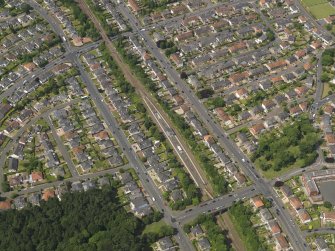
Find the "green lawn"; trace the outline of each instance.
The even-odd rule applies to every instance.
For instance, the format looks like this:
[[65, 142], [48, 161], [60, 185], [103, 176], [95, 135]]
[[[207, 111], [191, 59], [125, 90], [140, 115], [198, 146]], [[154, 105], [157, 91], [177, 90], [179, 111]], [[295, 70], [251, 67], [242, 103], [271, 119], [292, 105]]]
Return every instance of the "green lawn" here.
[[310, 7], [311, 6], [320, 4], [329, 2], [326, 0], [302, 0], [302, 2], [306, 7]]
[[143, 234], [148, 233], [159, 233], [161, 228], [165, 226], [169, 226], [164, 220], [160, 220], [160, 221], [152, 223], [152, 224], [146, 226], [143, 232]]
[[331, 90], [330, 85], [329, 83], [325, 83], [323, 87], [322, 98], [326, 98], [324, 97], [329, 96], [329, 91]]
[[335, 14], [335, 8], [330, 4], [326, 2], [327, 3], [323, 3], [314, 5], [306, 6], [307, 10], [317, 19], [322, 19]]

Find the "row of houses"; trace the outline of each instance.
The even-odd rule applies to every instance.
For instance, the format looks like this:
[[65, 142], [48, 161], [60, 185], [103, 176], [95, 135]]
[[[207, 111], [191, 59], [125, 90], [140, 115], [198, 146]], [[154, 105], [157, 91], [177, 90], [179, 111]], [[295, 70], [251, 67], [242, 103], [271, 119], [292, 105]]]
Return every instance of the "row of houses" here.
[[281, 251], [286, 250], [290, 250], [291, 248], [289, 243], [283, 233], [281, 228], [278, 223], [276, 219], [274, 219], [272, 213], [268, 210], [270, 209], [266, 208], [264, 203], [261, 197], [257, 196], [250, 199], [250, 202], [253, 207], [258, 213], [262, 221], [265, 225], [272, 237], [274, 238], [276, 246], [276, 250]]
[[117, 175], [123, 186], [122, 187], [124, 194], [126, 194], [130, 201], [130, 208], [134, 215], [138, 217], [144, 217], [152, 213], [152, 210], [145, 196], [130, 173], [131, 172], [124, 172]]
[[58, 187], [49, 187], [42, 190], [41, 192], [31, 193], [26, 196], [19, 196], [13, 199], [9, 199], [0, 202], [0, 210], [14, 209], [21, 210], [29, 204], [35, 206], [39, 206], [41, 201], [47, 201], [52, 198], [56, 198], [60, 200], [65, 193], [70, 192], [85, 192], [91, 189], [95, 189], [99, 188], [100, 189], [104, 186], [110, 186], [109, 178], [105, 177], [101, 177], [96, 180], [90, 180], [90, 179], [83, 181], [78, 181], [70, 182], [67, 187], [63, 182]]

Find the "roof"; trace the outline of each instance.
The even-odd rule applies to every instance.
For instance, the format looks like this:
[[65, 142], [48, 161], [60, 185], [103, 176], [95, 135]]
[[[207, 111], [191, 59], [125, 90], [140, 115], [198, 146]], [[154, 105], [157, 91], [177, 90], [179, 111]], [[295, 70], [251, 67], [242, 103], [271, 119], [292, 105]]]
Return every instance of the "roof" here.
[[264, 204], [261, 198], [257, 196], [258, 197], [254, 197], [250, 200], [252, 200], [252, 202], [256, 208], [259, 208], [264, 206]]
[[43, 180], [43, 176], [42, 172], [39, 171], [35, 171], [31, 173], [31, 178], [33, 182], [34, 182], [38, 181]]
[[0, 210], [7, 210], [11, 208], [11, 201], [7, 200], [5, 201], [0, 201]]
[[303, 206], [299, 198], [295, 196], [291, 197], [290, 196], [289, 201], [290, 203], [293, 208], [297, 210], [303, 207]]
[[48, 188], [44, 190], [43, 191], [42, 199], [46, 201], [48, 201], [48, 199], [55, 197], [55, 192], [53, 188]]

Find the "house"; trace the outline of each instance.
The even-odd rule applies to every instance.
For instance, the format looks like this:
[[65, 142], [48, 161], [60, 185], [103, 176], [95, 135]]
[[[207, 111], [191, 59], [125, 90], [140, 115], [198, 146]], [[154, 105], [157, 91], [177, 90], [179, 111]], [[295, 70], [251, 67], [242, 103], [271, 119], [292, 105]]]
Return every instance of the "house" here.
[[23, 64], [23, 68], [28, 71], [30, 72], [35, 71], [33, 70], [37, 67], [36, 66], [33, 62], [30, 62]]
[[251, 202], [255, 209], [258, 209], [263, 207], [264, 205], [264, 204], [261, 198], [257, 196], [252, 198], [251, 197]]
[[324, 239], [320, 237], [317, 237], [314, 242], [315, 246], [317, 247], [317, 251], [331, 251], [331, 250], [328, 246], [328, 245]]
[[332, 212], [323, 212], [320, 217], [323, 223], [323, 224], [330, 223], [335, 223], [335, 211], [330, 211]]
[[173, 53], [170, 57], [170, 58], [175, 64], [178, 68], [183, 66], [183, 62], [179, 55], [175, 53]]
[[292, 207], [297, 211], [302, 208], [303, 208], [303, 205], [299, 198], [295, 196], [293, 196], [289, 198], [289, 202]]
[[276, 106], [276, 104], [271, 100], [264, 100], [262, 103], [262, 107], [266, 113], [267, 112], [268, 112]]
[[52, 188], [47, 188], [43, 190], [42, 195], [42, 199], [46, 201], [47, 201], [51, 198], [54, 198], [55, 196], [55, 190]]
[[335, 145], [335, 135], [331, 133], [327, 133], [325, 136], [325, 139], [328, 145]]
[[275, 235], [276, 245], [276, 250], [280, 251], [284, 251], [289, 249], [289, 244], [283, 234], [280, 233], [280, 234]]
[[269, 71], [271, 71], [287, 66], [287, 62], [286, 61], [282, 59], [283, 60], [278, 60], [278, 61], [266, 64], [265, 63], [265, 67], [267, 67]]
[[31, 183], [35, 183], [43, 180], [44, 177], [43, 176], [42, 172], [38, 171], [33, 171], [30, 176], [30, 181]]
[[6, 104], [2, 103], [1, 105], [0, 103], [0, 120], [5, 117], [8, 112], [9, 112], [12, 107], [10, 104]]
[[8, 171], [11, 172], [17, 172], [18, 170], [18, 159], [17, 159], [10, 157], [9, 156], [8, 167]]
[[193, 237], [196, 238], [204, 234], [204, 233], [200, 225], [198, 224], [196, 225], [190, 229], [190, 231]]
[[274, 235], [281, 233], [281, 229], [277, 222], [274, 220], [268, 222], [268, 227], [270, 230], [273, 236]]
[[167, 237], [162, 238], [157, 241], [157, 251], [170, 251], [175, 250], [174, 245], [170, 237], [166, 236]]
[[268, 222], [269, 220], [273, 219], [273, 217], [269, 210], [270, 209], [265, 208], [261, 208], [263, 209], [260, 209], [259, 213], [260, 213], [261, 220], [264, 222]]
[[128, 0], [128, 5], [131, 7], [132, 11], [136, 13], [139, 12], [140, 8], [137, 2], [135, 1], [137, 0]]
[[239, 89], [235, 92], [235, 96], [240, 99], [244, 99], [247, 98], [248, 94], [248, 92], [245, 88], [241, 88]]
[[312, 220], [310, 216], [306, 210], [307, 209], [301, 208], [303, 209], [300, 209], [297, 211], [300, 221], [304, 224], [311, 222], [311, 220]]
[[234, 179], [236, 180], [239, 185], [245, 184], [247, 181], [247, 180], [244, 174], [240, 173], [241, 172], [236, 172], [234, 175]]
[[210, 251], [211, 247], [210, 243], [207, 238], [203, 237], [201, 237], [198, 241], [197, 243], [200, 251]]
[[283, 194], [286, 198], [288, 198], [293, 195], [293, 191], [292, 190], [288, 185], [284, 184], [284, 185], [280, 187], [280, 189]]
[[135, 216], [139, 217], [143, 217], [149, 215], [152, 211], [149, 204], [148, 203], [144, 197], [139, 197], [132, 200], [131, 199], [130, 206], [132, 211], [134, 212]]
[[265, 128], [263, 124], [264, 123], [258, 123], [249, 128], [250, 133], [255, 137], [256, 137], [265, 130]]
[[193, 32], [191, 31], [187, 31], [189, 32], [186, 32], [179, 34], [175, 37], [175, 41], [178, 42], [182, 42], [188, 40], [193, 37]]
[[0, 211], [11, 209], [11, 202], [10, 200], [6, 200], [4, 201], [0, 201]]

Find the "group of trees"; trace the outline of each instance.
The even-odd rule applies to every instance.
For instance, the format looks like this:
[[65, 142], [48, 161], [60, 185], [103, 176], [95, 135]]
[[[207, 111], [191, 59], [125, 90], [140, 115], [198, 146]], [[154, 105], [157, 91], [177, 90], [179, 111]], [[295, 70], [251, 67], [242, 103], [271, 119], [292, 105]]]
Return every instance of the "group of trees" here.
[[166, 5], [169, 4], [176, 2], [178, 1], [176, 0], [158, 0], [160, 1], [152, 0], [141, 0], [141, 4], [143, 5], [143, 8], [141, 8], [141, 15], [146, 15], [153, 12], [154, 11], [160, 8], [166, 8]]
[[246, 250], [251, 251], [259, 251], [266, 250], [266, 249], [263, 244], [256, 232], [250, 219], [253, 213], [252, 213], [251, 209], [245, 206], [244, 206], [242, 202], [241, 202], [234, 204], [229, 210], [229, 215], [231, 219], [234, 224], [234, 226], [243, 242], [246, 249]]
[[[9, 210], [0, 213], [0, 250], [7, 251], [78, 251], [137, 250], [150, 250], [150, 244], [158, 239], [161, 235], [150, 236], [141, 234], [146, 224], [129, 213], [126, 212], [123, 206], [117, 198], [116, 186], [112, 188], [106, 187], [101, 190], [93, 190], [83, 193], [65, 193], [61, 201], [55, 198], [50, 199], [46, 202], [42, 201], [40, 207], [34, 207], [30, 206], [22, 210]], [[170, 234], [171, 230], [166, 233]]]
[[327, 49], [323, 52], [321, 60], [323, 66], [332, 66], [334, 63], [335, 49]]
[[226, 251], [233, 250], [229, 244], [225, 234], [224, 233], [221, 228], [217, 225], [216, 220], [211, 214], [207, 214], [205, 215], [201, 215], [195, 219], [192, 223], [193, 224], [185, 224], [184, 227], [185, 232], [188, 233], [190, 232], [190, 228], [198, 224], [204, 229], [206, 233], [206, 237], [207, 237], [211, 245], [211, 250], [220, 251]]
[[93, 22], [91, 22], [80, 8], [76, 2], [72, 0], [60, 0], [61, 3], [72, 11], [72, 13], [75, 19], [79, 21], [81, 25], [80, 26], [77, 30], [80, 36], [83, 37], [89, 37], [93, 39], [93, 40], [97, 40], [101, 37], [99, 33], [94, 26]]
[[295, 164], [302, 167], [312, 164], [317, 157], [316, 147], [321, 143], [319, 135], [316, 129], [312, 125], [307, 117], [301, 117], [300, 119], [291, 124], [285, 125], [281, 132], [273, 132], [264, 134], [260, 136], [257, 151], [253, 154], [252, 159], [258, 167], [265, 171], [271, 169], [278, 171], [285, 167]]

